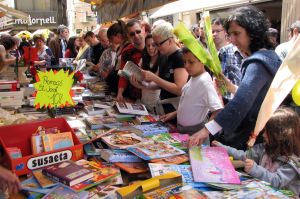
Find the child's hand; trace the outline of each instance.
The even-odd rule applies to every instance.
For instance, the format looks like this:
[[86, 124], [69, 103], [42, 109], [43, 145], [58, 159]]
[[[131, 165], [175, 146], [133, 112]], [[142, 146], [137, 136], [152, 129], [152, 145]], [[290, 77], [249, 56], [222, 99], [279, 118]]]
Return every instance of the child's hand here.
[[254, 164], [254, 161], [250, 159], [245, 159], [245, 168], [244, 169], [246, 173], [250, 173], [250, 171], [251, 171]]
[[213, 141], [212, 141], [211, 145], [214, 146], [221, 146], [223, 145], [219, 142], [215, 140]]

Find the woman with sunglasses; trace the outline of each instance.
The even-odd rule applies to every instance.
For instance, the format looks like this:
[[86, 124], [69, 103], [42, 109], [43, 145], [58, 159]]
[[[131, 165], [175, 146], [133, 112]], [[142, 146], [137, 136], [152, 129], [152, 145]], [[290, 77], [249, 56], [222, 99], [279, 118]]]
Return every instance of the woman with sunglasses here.
[[188, 78], [188, 74], [184, 67], [183, 56], [181, 51], [176, 42], [175, 37], [173, 33], [173, 29], [172, 25], [168, 22], [164, 22], [159, 24], [153, 29], [152, 33], [154, 42], [159, 51], [161, 55], [167, 56], [167, 60], [165, 64], [160, 67], [158, 75], [150, 71], [143, 70], [144, 80], [147, 81], [152, 81], [158, 85], [161, 89], [159, 105], [156, 111], [160, 114], [164, 114], [172, 112], [176, 110], [179, 102], [179, 96], [181, 96], [181, 90]]

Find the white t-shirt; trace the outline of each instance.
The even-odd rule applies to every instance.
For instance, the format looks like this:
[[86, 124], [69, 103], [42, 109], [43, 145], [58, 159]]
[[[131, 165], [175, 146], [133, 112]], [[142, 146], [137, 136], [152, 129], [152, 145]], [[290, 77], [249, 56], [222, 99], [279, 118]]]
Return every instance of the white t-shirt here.
[[219, 109], [224, 108], [223, 107], [218, 96], [209, 73], [206, 72], [196, 77], [191, 77], [191, 79], [186, 83], [182, 89], [182, 94], [180, 99], [179, 106], [177, 112], [177, 121], [180, 125], [185, 126], [191, 126], [199, 124], [204, 121], [209, 111], [215, 111]]

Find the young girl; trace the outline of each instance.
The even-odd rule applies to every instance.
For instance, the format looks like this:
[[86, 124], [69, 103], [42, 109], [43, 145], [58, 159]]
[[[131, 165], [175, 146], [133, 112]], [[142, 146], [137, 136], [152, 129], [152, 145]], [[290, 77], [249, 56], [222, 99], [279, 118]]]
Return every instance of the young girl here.
[[273, 115], [267, 123], [263, 131], [264, 143], [255, 145], [253, 148], [245, 152], [228, 146], [223, 145], [217, 141], [213, 141], [213, 145], [225, 147], [230, 155], [239, 160], [245, 160], [245, 171], [254, 177], [270, 183], [273, 187], [283, 189], [288, 189], [292, 191], [299, 197], [300, 191], [300, 119], [297, 113], [288, 108], [279, 108]]
[[167, 114], [161, 117], [161, 121], [166, 121], [175, 118], [177, 114], [177, 125], [178, 129], [181, 133], [185, 133], [192, 134], [203, 128], [204, 124], [207, 120], [207, 115], [210, 110], [212, 113], [210, 119], [214, 118], [218, 111], [222, 109], [222, 105], [215, 89], [211, 78], [208, 72], [206, 72], [204, 66], [193, 54], [187, 47], [182, 49], [184, 64], [184, 66], [188, 73], [191, 77], [189, 81], [185, 84], [182, 90], [182, 94], [180, 98], [179, 106], [177, 111]]

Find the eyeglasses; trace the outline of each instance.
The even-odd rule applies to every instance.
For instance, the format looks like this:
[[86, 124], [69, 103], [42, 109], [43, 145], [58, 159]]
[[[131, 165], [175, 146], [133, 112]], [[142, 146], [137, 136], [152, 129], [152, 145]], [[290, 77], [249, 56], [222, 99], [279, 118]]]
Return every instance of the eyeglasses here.
[[155, 46], [160, 47], [162, 45], [172, 37], [168, 37], [168, 38], [164, 40], [159, 43], [155, 43], [154, 42]]
[[220, 29], [222, 30], [212, 30], [212, 33], [219, 33], [223, 31], [225, 29]]
[[141, 34], [141, 30], [135, 30], [137, 31], [132, 32], [128, 33], [130, 34], [128, 35], [132, 37], [135, 36], [136, 33], [137, 35]]

